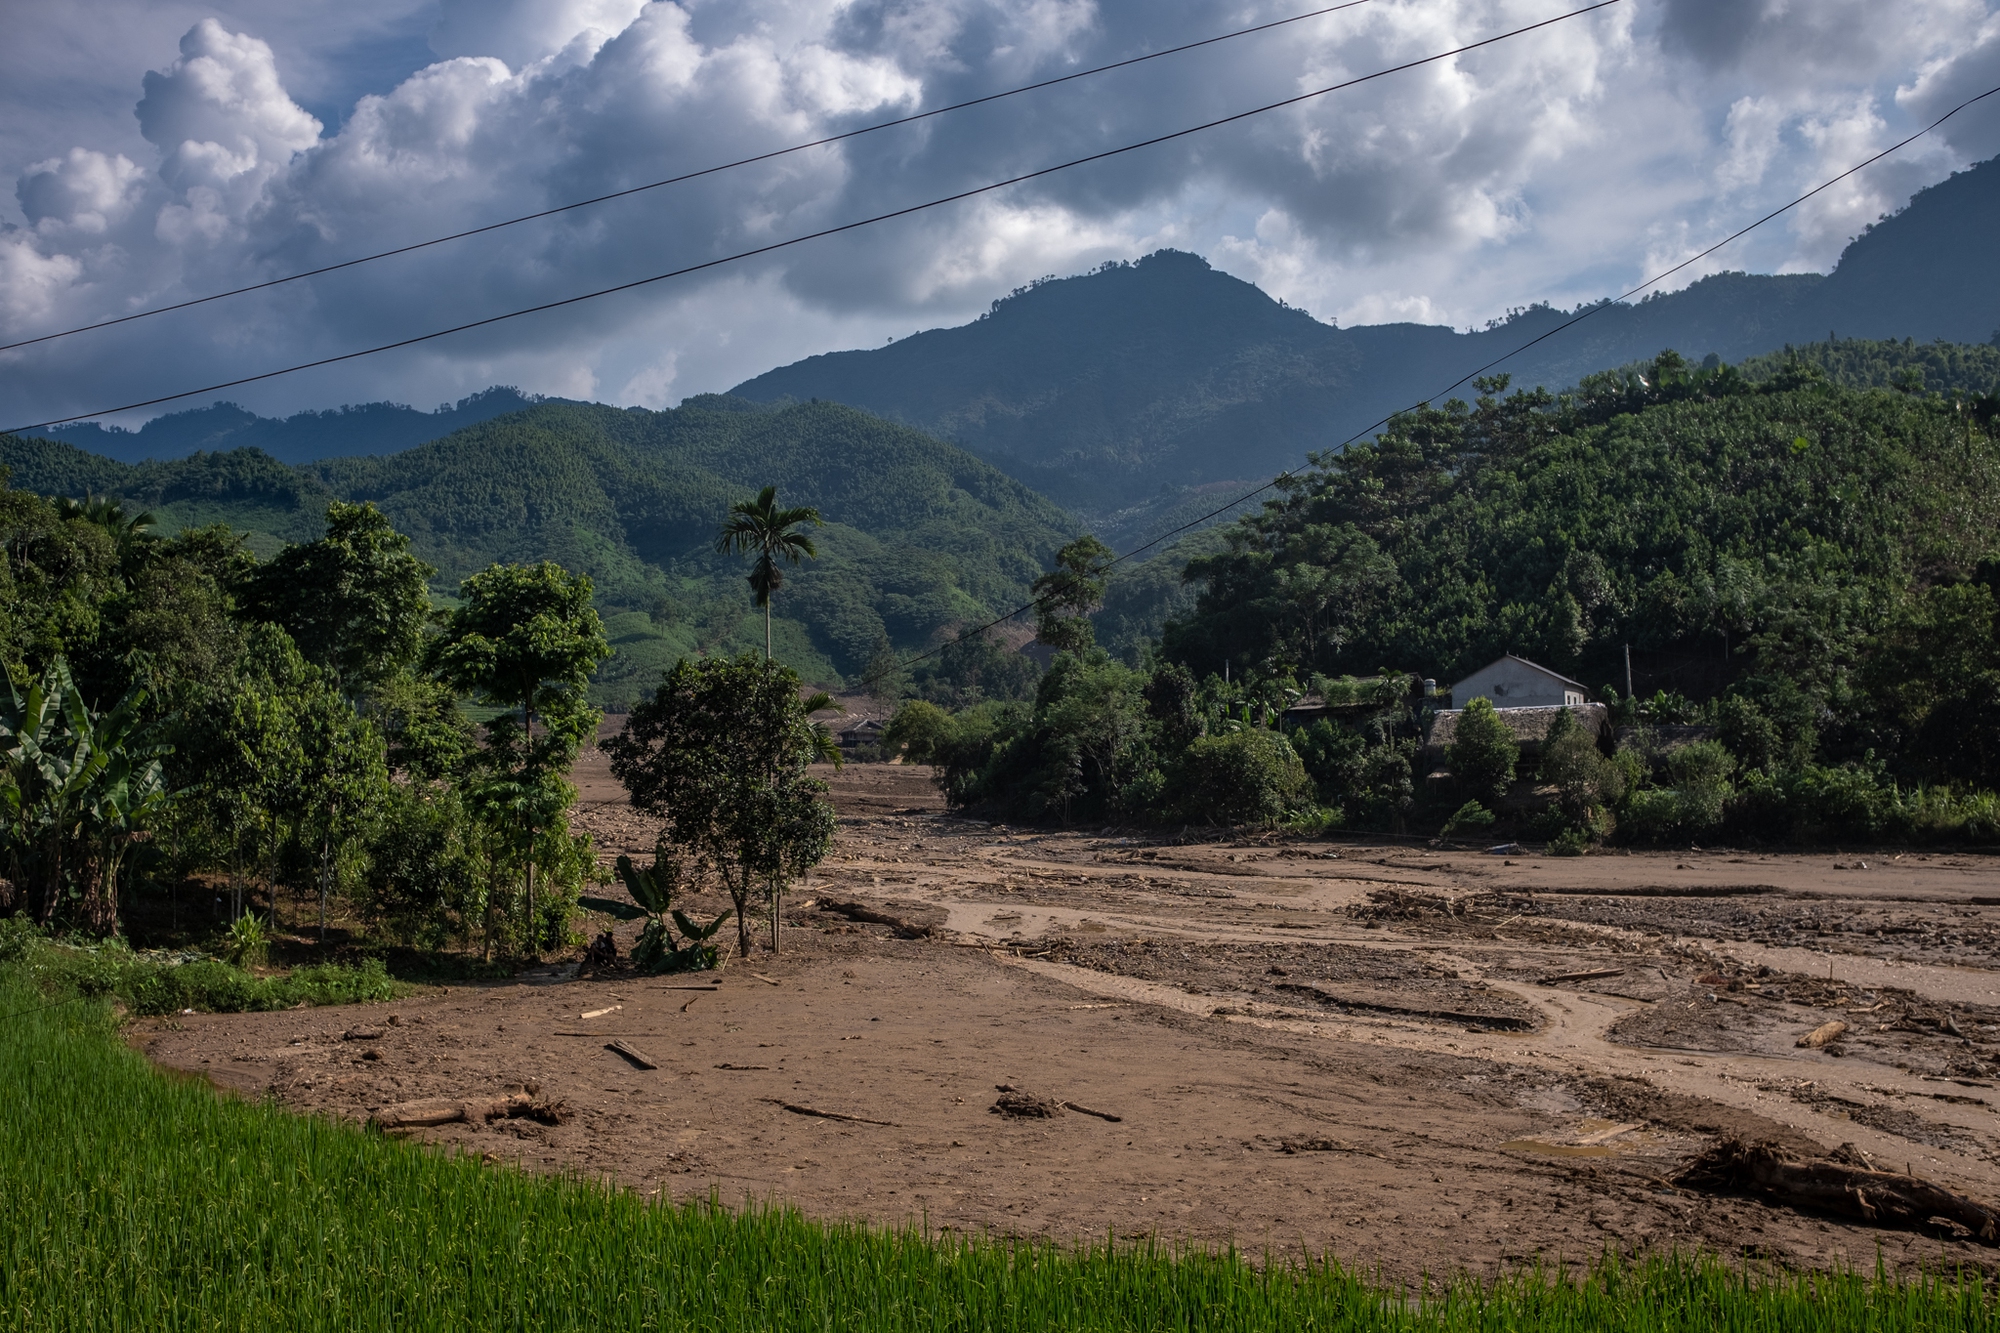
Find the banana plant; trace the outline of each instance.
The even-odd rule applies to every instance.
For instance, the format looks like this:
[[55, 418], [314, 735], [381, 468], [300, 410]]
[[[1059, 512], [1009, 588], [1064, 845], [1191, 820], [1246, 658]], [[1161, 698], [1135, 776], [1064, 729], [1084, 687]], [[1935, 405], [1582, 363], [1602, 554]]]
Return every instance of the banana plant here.
[[[690, 867], [678, 857], [662, 851], [650, 868], [639, 869], [627, 855], [621, 855], [614, 866], [634, 900], [650, 917], [630, 955], [635, 968], [652, 973], [670, 973], [720, 969], [720, 950], [709, 942], [734, 915], [732, 908], [704, 926], [671, 904], [676, 892], [692, 888], [699, 867]], [[685, 940], [676, 946], [668, 919]]]
[[145, 692], [133, 689], [109, 712], [93, 711], [77, 689], [66, 663], [58, 658], [23, 696], [10, 677], [6, 697], [0, 701], [0, 835], [10, 879], [29, 893], [36, 919], [47, 923], [71, 894], [81, 898], [87, 925], [103, 934], [116, 931], [118, 876], [126, 852], [165, 797], [159, 760], [169, 747], [144, 744], [140, 736]]

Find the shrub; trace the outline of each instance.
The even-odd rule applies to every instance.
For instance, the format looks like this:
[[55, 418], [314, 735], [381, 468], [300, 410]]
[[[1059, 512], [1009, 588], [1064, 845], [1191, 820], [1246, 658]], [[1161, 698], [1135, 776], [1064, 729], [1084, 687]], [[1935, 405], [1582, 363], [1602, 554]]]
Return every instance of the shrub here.
[[1188, 747], [1177, 767], [1174, 786], [1175, 804], [1185, 819], [1210, 824], [1232, 824], [1276, 819], [1292, 806], [1309, 785], [1306, 771], [1296, 752], [1282, 736], [1266, 730], [1250, 729], [1229, 734], [1199, 738]]
[[1458, 832], [1488, 828], [1495, 822], [1495, 815], [1484, 807], [1477, 799], [1466, 801], [1446, 822], [1440, 830], [1440, 837], [1449, 838]]
[[1736, 760], [1719, 741], [1703, 740], [1681, 747], [1668, 756], [1668, 766], [1678, 798], [1680, 824], [1689, 832], [1701, 832], [1721, 824], [1725, 805], [1734, 790], [1728, 779], [1736, 767]]
[[1490, 700], [1480, 697], [1471, 700], [1458, 718], [1446, 760], [1453, 775], [1469, 791], [1503, 797], [1513, 781], [1520, 748]]

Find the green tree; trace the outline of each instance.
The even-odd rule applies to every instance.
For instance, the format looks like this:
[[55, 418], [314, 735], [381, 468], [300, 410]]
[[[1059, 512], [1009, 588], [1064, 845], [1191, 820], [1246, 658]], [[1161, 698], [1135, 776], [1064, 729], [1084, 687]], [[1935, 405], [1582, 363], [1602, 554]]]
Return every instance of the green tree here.
[[1545, 737], [1539, 763], [1540, 777], [1556, 788], [1556, 804], [1569, 827], [1593, 838], [1608, 833], [1609, 811], [1625, 794], [1625, 773], [1600, 751], [1595, 737], [1566, 709], [1561, 709]]
[[825, 783], [809, 775], [814, 760], [840, 761], [831, 736], [809, 714], [831, 702], [823, 695], [802, 699], [798, 675], [788, 667], [746, 654], [732, 660], [681, 661], [667, 674], [651, 698], [635, 707], [623, 732], [605, 743], [613, 773], [626, 787], [636, 808], [667, 821], [661, 837], [694, 865], [712, 868], [722, 879], [735, 907], [740, 957], [750, 956], [748, 913], [752, 896], [761, 885], [769, 896], [775, 950], [785, 881], [819, 863], [830, 845], [834, 821]]
[[567, 829], [565, 813], [572, 794], [564, 777], [584, 743], [593, 736], [601, 715], [588, 702], [587, 687], [592, 670], [611, 651], [593, 603], [590, 578], [571, 574], [551, 561], [529, 566], [496, 564], [462, 582], [462, 603], [451, 614], [430, 658], [437, 675], [455, 689], [506, 711], [488, 723], [483, 780], [472, 793], [474, 806], [515, 831], [515, 858], [524, 872], [528, 950], [539, 952], [544, 927], [534, 908], [537, 860], [566, 859]]
[[1519, 748], [1512, 733], [1488, 698], [1478, 697], [1471, 700], [1457, 718], [1452, 740], [1447, 752], [1447, 762], [1451, 772], [1468, 791], [1500, 797], [1505, 795], [1514, 780]]
[[1258, 727], [1227, 734], [1196, 738], [1176, 767], [1171, 790], [1183, 817], [1197, 822], [1220, 825], [1273, 820], [1295, 805], [1312, 787], [1303, 763], [1282, 735]]
[[778, 508], [775, 486], [766, 486], [755, 500], [733, 502], [715, 545], [719, 553], [753, 554], [755, 558], [747, 579], [753, 591], [756, 605], [764, 610], [766, 623], [766, 660], [771, 657], [771, 623], [773, 595], [783, 584], [783, 564], [799, 565], [801, 558], [817, 558], [817, 550], [809, 537], [796, 529], [805, 524], [824, 526], [818, 510], [810, 507]]
[[1036, 579], [1032, 585], [1037, 613], [1037, 640], [1058, 650], [1080, 654], [1095, 644], [1094, 631], [1089, 616], [1102, 602], [1114, 553], [1094, 536], [1086, 535], [1065, 545], [1056, 555], [1055, 568]]
[[331, 673], [336, 686], [353, 695], [382, 682], [416, 658], [429, 612], [428, 580], [437, 572], [409, 553], [409, 538], [396, 530], [372, 504], [334, 501], [327, 507], [325, 535], [313, 542], [289, 545], [248, 579], [243, 604], [249, 616], [284, 626], [307, 661]]

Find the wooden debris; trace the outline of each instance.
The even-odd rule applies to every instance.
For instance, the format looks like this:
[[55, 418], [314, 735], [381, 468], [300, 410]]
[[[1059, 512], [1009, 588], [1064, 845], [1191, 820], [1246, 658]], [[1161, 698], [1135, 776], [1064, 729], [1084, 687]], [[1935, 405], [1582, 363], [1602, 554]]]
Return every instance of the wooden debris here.
[[1824, 1048], [1848, 1031], [1849, 1025], [1841, 1020], [1833, 1020], [1819, 1026], [1797, 1040], [1796, 1046], [1800, 1048]]
[[680, 1012], [687, 1013], [693, 1004], [701, 997], [698, 995], [692, 997], [680, 1007]]
[[1827, 1212], [1885, 1226], [1917, 1228], [1941, 1219], [1965, 1230], [1988, 1245], [2000, 1243], [2000, 1211], [1918, 1177], [1845, 1164], [1832, 1158], [1798, 1158], [1771, 1141], [1751, 1143], [1724, 1137], [1672, 1181], [1677, 1187], [1715, 1191], [1752, 1190], [1790, 1206]]
[[1282, 1153], [1290, 1155], [1306, 1152], [1325, 1152], [1348, 1151], [1346, 1146], [1333, 1139], [1322, 1137], [1288, 1137], [1279, 1139], [1278, 1150]]
[[933, 934], [932, 927], [915, 923], [857, 902], [844, 902], [828, 899], [819, 904], [820, 910], [843, 916], [851, 920], [887, 925], [903, 938], [928, 938]]
[[655, 1061], [622, 1040], [615, 1040], [606, 1044], [606, 1048], [620, 1055], [640, 1069], [653, 1070], [659, 1067]]
[[1494, 1029], [1506, 1031], [1533, 1031], [1534, 1023], [1530, 1019], [1509, 1015], [1472, 1013], [1397, 1005], [1350, 996], [1314, 983], [1276, 982], [1273, 989], [1314, 996], [1323, 1002], [1349, 1010], [1454, 1023], [1473, 1028]]
[[780, 982], [763, 974], [752, 972], [749, 975], [758, 980], [775, 987], [781, 986]]
[[712, 992], [720, 990], [720, 986], [716, 984], [668, 984], [659, 989], [671, 990]]
[[1121, 1116], [1090, 1108], [1074, 1102], [1064, 1101], [1059, 1104], [1065, 1109], [1101, 1119], [1113, 1123], [1119, 1123], [1123, 1121]]
[[762, 1098], [761, 1100], [792, 1113], [806, 1116], [833, 1120], [894, 1127], [900, 1127], [898, 1123], [823, 1110], [774, 1098]]
[[607, 1007], [582, 1013], [579, 1018], [588, 1019], [599, 1017], [622, 1009], [622, 1005], [615, 1004]]
[[759, 1065], [742, 1065], [727, 1062], [716, 1064], [715, 1069], [740, 1072], [753, 1071], [762, 1071], [769, 1070], [771, 1066]]
[[362, 1028], [357, 1027], [347, 1030], [343, 1035], [343, 1041], [371, 1041], [381, 1039], [385, 1034], [382, 1029]]
[[1002, 1091], [995, 1103], [989, 1108], [989, 1112], [1017, 1118], [1052, 1118], [1064, 1109], [1064, 1104], [1057, 1100], [1040, 1097], [1024, 1091], [1009, 1088]]
[[1577, 1146], [1596, 1146], [1627, 1133], [1643, 1127], [1638, 1121], [1613, 1125], [1577, 1140]]
[[437, 1099], [407, 1103], [382, 1109], [370, 1116], [370, 1123], [386, 1131], [436, 1127], [456, 1123], [478, 1124], [504, 1118], [526, 1118], [550, 1125], [563, 1124], [571, 1115], [565, 1103], [537, 1100], [533, 1094], [523, 1091], [490, 1102], [448, 1102]]
[[402, 1104], [382, 1109], [371, 1115], [369, 1123], [386, 1130], [432, 1127], [468, 1120], [464, 1104], [445, 1104], [435, 1101]]
[[1535, 983], [1543, 986], [1608, 978], [1624, 975], [1626, 968], [1607, 968], [1559, 974], [1541, 978]]

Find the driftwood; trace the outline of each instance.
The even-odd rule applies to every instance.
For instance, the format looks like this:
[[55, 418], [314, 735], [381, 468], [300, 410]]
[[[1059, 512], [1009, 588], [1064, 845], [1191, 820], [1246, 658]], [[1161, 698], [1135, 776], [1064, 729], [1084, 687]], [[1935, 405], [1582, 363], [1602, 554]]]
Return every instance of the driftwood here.
[[550, 1125], [562, 1124], [571, 1115], [565, 1103], [540, 1101], [529, 1093], [519, 1092], [491, 1102], [447, 1102], [436, 1099], [402, 1104], [382, 1109], [370, 1116], [370, 1123], [383, 1130], [400, 1130], [435, 1127], [455, 1123], [481, 1123], [504, 1118], [526, 1118]]
[[1620, 976], [1625, 972], [1625, 968], [1607, 968], [1554, 975], [1540, 978], [1536, 984], [1547, 986], [1557, 984], [1602, 979]]
[[762, 1101], [775, 1105], [789, 1112], [806, 1116], [841, 1121], [893, 1127], [900, 1127], [897, 1123], [823, 1110], [774, 1098], [761, 1098]]
[[615, 1052], [640, 1069], [654, 1070], [660, 1067], [651, 1058], [622, 1040], [615, 1040], [606, 1044], [606, 1049]]
[[845, 902], [826, 899], [819, 902], [820, 910], [843, 916], [851, 920], [887, 925], [903, 938], [913, 939], [930, 937], [934, 931], [931, 926], [918, 924], [857, 902]]
[[1310, 983], [1277, 982], [1274, 987], [1278, 990], [1311, 995], [1327, 1003], [1351, 1010], [1395, 1016], [1426, 1019], [1507, 1031], [1533, 1031], [1534, 1025], [1531, 1020], [1509, 1015], [1468, 1013], [1441, 1009], [1426, 1009], [1362, 1000]]
[[1848, 1031], [1848, 1025], [1842, 1020], [1833, 1020], [1821, 1025], [1802, 1037], [1796, 1042], [1796, 1046], [1803, 1048], [1823, 1048]]
[[990, 1113], [1029, 1118], [1049, 1118], [1064, 1110], [1077, 1112], [1113, 1123], [1123, 1122], [1121, 1116], [1064, 1100], [1040, 1097], [1014, 1085], [1002, 1084], [995, 1087], [1001, 1095], [989, 1109]]
[[2000, 1211], [1918, 1177], [1858, 1167], [1827, 1158], [1798, 1158], [1771, 1142], [1751, 1142], [1725, 1137], [1680, 1173], [1672, 1182], [1679, 1187], [1712, 1191], [1752, 1190], [1790, 1206], [1827, 1212], [1885, 1226], [1920, 1227], [1938, 1218], [1954, 1224], [1988, 1245], [2000, 1243]]

